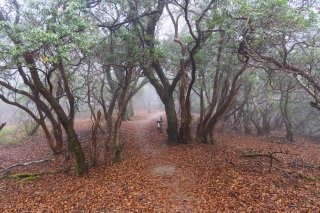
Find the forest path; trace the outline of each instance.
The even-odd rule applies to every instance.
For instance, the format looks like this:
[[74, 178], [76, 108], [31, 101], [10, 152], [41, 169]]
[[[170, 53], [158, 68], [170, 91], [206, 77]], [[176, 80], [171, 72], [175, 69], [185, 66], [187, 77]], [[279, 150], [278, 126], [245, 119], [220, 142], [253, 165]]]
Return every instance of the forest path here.
[[[163, 112], [137, 112], [132, 121], [123, 122], [121, 129], [120, 140], [124, 145], [121, 162], [114, 164], [102, 164], [91, 169], [88, 177], [76, 177], [73, 160], [65, 161], [58, 160], [42, 164], [18, 168], [12, 172], [40, 173], [59, 170], [61, 165], [70, 165], [72, 169], [66, 173], [49, 173], [35, 180], [29, 181], [18, 181], [14, 179], [0, 179], [0, 212], [174, 212], [295, 212], [319, 212], [320, 206], [320, 182], [294, 178], [285, 178], [275, 170], [270, 173], [266, 171], [262, 174], [259, 170], [252, 170], [262, 168], [240, 156], [244, 153], [256, 151], [268, 153], [272, 150], [282, 150], [285, 154], [278, 156], [283, 163], [279, 166], [289, 170], [295, 169], [291, 162], [301, 162], [307, 165], [320, 165], [320, 150], [318, 145], [304, 142], [297, 142], [293, 144], [275, 143], [266, 138], [251, 137], [230, 132], [218, 133], [218, 142], [214, 146], [199, 143], [183, 144], [176, 146], [167, 146], [163, 144], [166, 138], [164, 120], [163, 134], [156, 129], [156, 122], [160, 115], [165, 119]], [[41, 159], [52, 156], [49, 151], [44, 137], [39, 134], [24, 143], [6, 147], [0, 147], [0, 167], [35, 159]], [[85, 153], [89, 154], [91, 121], [87, 120], [77, 120], [76, 125], [77, 132], [81, 137]], [[319, 171], [306, 168], [303, 172], [311, 177], [319, 177]], [[104, 137], [100, 137], [98, 141], [103, 142]], [[268, 158], [263, 163], [269, 165]], [[295, 171], [301, 171], [301, 167], [297, 167]]]
[[[194, 208], [189, 207], [189, 203], [197, 203], [195, 198], [191, 194], [184, 190], [188, 188], [188, 186], [196, 184], [195, 179], [188, 171], [188, 168], [181, 168], [174, 153], [170, 149], [164, 142], [166, 137], [165, 130], [166, 132], [166, 120], [163, 120], [163, 128], [161, 134], [156, 127], [156, 121], [161, 117], [166, 118], [163, 112], [147, 113], [146, 115], [140, 117], [138, 112], [138, 118], [128, 123], [133, 127], [131, 138], [131, 146], [135, 146], [136, 154], [139, 159], [142, 159], [146, 171], [144, 172], [157, 186], [157, 190], [162, 191], [164, 196], [172, 202], [175, 209], [185, 212], [189, 212]], [[162, 209], [165, 207], [161, 205], [161, 201], [159, 203], [158, 209]]]

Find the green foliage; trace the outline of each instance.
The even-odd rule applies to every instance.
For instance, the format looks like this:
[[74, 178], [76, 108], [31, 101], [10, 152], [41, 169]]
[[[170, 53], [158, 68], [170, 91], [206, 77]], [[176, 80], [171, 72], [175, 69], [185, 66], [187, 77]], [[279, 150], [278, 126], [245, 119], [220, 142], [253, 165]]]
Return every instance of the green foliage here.
[[17, 138], [14, 136], [15, 134], [16, 129], [15, 128], [6, 126], [6, 127], [3, 128], [0, 132], [0, 146], [7, 145], [9, 145], [14, 144], [18, 142]]
[[204, 56], [202, 52], [199, 52], [195, 54], [195, 58], [196, 62], [201, 63], [202, 59], [203, 61]]
[[[5, 33], [12, 37], [12, 36], [21, 41], [19, 45], [12, 46], [8, 51], [11, 56], [16, 59], [22, 56], [27, 52], [38, 52], [39, 58], [46, 57], [45, 63], [55, 63], [59, 58], [63, 58], [69, 61], [73, 61], [71, 53], [77, 50], [80, 50], [88, 54], [92, 52], [92, 48], [100, 39], [94, 27], [88, 18], [81, 11], [81, 6], [79, 1], [74, 1], [64, 2], [63, 8], [60, 1], [48, 1], [30, 0], [25, 2], [24, 8], [21, 12], [25, 20], [21, 20], [21, 23], [17, 24], [12, 24], [10, 32], [0, 32], [3, 34]], [[8, 40], [1, 40], [0, 47], [5, 46]], [[47, 52], [49, 49], [51, 52]]]
[[35, 180], [39, 179], [41, 177], [40, 174], [36, 173], [16, 173], [18, 174], [11, 175], [8, 177], [12, 179], [23, 180], [28, 181]]
[[156, 59], [159, 59], [162, 63], [166, 71], [167, 69], [169, 73], [172, 72], [174, 73], [178, 71], [179, 67], [180, 59], [182, 58], [181, 54], [181, 50], [179, 44], [170, 40], [166, 40], [155, 50], [156, 54], [154, 55]]
[[188, 43], [193, 41], [193, 39], [191, 35], [185, 34], [183, 35], [182, 36], [182, 40], [184, 43]]
[[[206, 20], [206, 24], [209, 30], [217, 26], [221, 26], [226, 23], [226, 22], [230, 17], [230, 13], [227, 8], [222, 7], [218, 7], [211, 10], [211, 16], [210, 18]], [[225, 4], [227, 4], [226, 2]]]

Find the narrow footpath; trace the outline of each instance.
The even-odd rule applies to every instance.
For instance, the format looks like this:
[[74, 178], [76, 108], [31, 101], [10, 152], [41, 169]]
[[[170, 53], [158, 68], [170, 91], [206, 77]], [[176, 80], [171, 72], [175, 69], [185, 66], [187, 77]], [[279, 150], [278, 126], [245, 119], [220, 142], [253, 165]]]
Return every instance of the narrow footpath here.
[[[153, 189], [159, 193], [160, 198], [159, 202], [154, 206], [155, 210], [163, 210], [168, 208], [167, 203], [164, 204], [161, 200], [165, 199], [170, 201], [172, 204], [168, 211], [172, 210], [172, 207], [178, 211], [187, 212], [191, 212], [197, 204], [197, 202], [193, 195], [186, 190], [187, 189], [196, 184], [196, 178], [192, 175], [188, 173], [187, 168], [181, 167], [176, 163], [176, 156], [171, 147], [169, 147], [163, 143], [165, 140], [165, 126], [162, 127], [162, 134], [157, 128], [156, 122], [161, 116], [164, 117], [163, 113], [152, 113], [139, 117], [133, 121], [128, 123], [128, 128], [132, 128], [130, 144], [128, 150], [133, 151], [135, 156], [141, 160], [144, 168], [145, 168], [144, 175], [149, 178], [149, 182], [145, 186], [147, 189], [148, 185], [157, 186]], [[165, 125], [166, 121], [164, 119], [163, 124]]]

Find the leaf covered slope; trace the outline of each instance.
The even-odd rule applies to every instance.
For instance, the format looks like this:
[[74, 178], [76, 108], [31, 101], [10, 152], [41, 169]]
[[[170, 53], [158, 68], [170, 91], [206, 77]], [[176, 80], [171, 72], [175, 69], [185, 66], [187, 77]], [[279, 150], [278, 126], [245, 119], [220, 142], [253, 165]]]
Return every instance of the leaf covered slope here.
[[[250, 137], [233, 133], [221, 133], [217, 135], [218, 142], [214, 145], [198, 144], [192, 144], [176, 146], [163, 146], [165, 134], [157, 131], [155, 124], [159, 114], [140, 113], [135, 116], [133, 121], [125, 122], [122, 127], [121, 139], [124, 143], [123, 156], [123, 161], [117, 164], [101, 166], [90, 171], [89, 177], [76, 178], [71, 169], [68, 173], [46, 174], [39, 179], [28, 181], [5, 179], [0, 179], [0, 206], [1, 212], [19, 212], [26, 211], [39, 212], [43, 211], [54, 212], [90, 212], [109, 211], [122, 212], [132, 210], [143, 212], [199, 212], [246, 211], [296, 212], [300, 211], [315, 212], [320, 208], [320, 181], [303, 178], [297, 174], [302, 174], [306, 177], [315, 177], [320, 175], [316, 165], [320, 165], [320, 145], [309, 143], [301, 139], [294, 144], [287, 144], [279, 142], [275, 139]], [[6, 147], [0, 148], [1, 166], [5, 167], [12, 163], [28, 159], [10, 158], [11, 154], [20, 152], [21, 156], [26, 155], [27, 146], [35, 143], [31, 141], [19, 147]], [[90, 122], [77, 122], [77, 128], [84, 147], [89, 139], [87, 129], [90, 129]], [[58, 160], [43, 165], [36, 165], [20, 169], [30, 171], [42, 171], [49, 168], [55, 169], [62, 164]], [[269, 159], [262, 157], [252, 158], [244, 157], [250, 153], [271, 153], [280, 152], [273, 155], [280, 161], [275, 161], [269, 173]], [[34, 153], [34, 159], [46, 156], [38, 151]]]

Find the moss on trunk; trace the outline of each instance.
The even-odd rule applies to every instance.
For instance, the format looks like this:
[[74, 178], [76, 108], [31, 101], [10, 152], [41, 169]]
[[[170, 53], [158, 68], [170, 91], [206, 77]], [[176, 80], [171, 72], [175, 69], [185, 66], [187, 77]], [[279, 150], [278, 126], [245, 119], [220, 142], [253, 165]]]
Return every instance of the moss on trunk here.
[[71, 123], [66, 125], [66, 129], [69, 147], [74, 154], [75, 155], [76, 163], [76, 169], [77, 175], [82, 176], [80, 175], [87, 174], [88, 171], [87, 168], [85, 161], [85, 157], [83, 152], [79, 141], [75, 131], [72, 124]]

